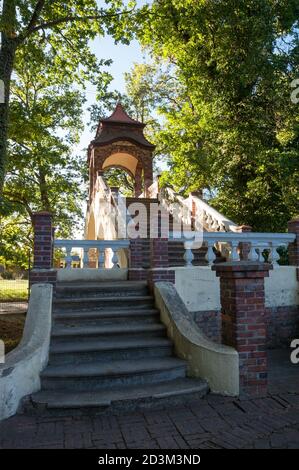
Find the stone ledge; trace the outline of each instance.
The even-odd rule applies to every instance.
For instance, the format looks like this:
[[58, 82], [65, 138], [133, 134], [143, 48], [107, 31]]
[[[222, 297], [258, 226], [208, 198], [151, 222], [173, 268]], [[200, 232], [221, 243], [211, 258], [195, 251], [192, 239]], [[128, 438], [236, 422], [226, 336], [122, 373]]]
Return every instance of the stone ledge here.
[[211, 390], [216, 393], [221, 393], [227, 395], [235, 396], [239, 394], [239, 359], [237, 351], [231, 347], [214, 343], [207, 338], [199, 329], [176, 290], [172, 283], [162, 282], [155, 283], [155, 298], [156, 304], [161, 313], [161, 320], [167, 328], [168, 335], [174, 342], [177, 355], [187, 361], [188, 365], [188, 375], [191, 377], [199, 377], [208, 381]]
[[32, 288], [30, 297], [28, 310], [23, 335], [21, 342], [17, 348], [7, 354], [5, 363], [0, 366], [0, 421], [13, 415], [17, 412], [20, 400], [24, 397], [40, 389], [40, 379], [39, 375], [46, 365], [48, 361], [49, 346], [51, 329], [52, 307], [52, 293], [53, 289], [50, 284], [35, 284]]

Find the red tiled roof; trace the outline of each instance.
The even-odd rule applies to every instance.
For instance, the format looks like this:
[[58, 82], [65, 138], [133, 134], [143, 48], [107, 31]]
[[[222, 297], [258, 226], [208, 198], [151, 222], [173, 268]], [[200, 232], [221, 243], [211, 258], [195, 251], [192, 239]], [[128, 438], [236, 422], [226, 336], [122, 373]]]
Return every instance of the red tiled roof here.
[[105, 119], [102, 119], [102, 121], [107, 122], [116, 122], [129, 124], [140, 125], [144, 126], [144, 124], [138, 121], [131, 118], [125, 111], [121, 103], [118, 103], [114, 111], [110, 117]]

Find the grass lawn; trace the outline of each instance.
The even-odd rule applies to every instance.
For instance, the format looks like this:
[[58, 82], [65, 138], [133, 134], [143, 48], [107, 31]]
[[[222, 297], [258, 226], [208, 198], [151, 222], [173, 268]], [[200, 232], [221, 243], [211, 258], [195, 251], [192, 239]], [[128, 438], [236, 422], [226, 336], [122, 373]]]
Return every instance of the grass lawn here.
[[6, 301], [27, 300], [28, 298], [28, 280], [0, 280], [0, 302]]
[[22, 337], [25, 320], [26, 316], [22, 314], [10, 315], [6, 315], [0, 316], [0, 338], [5, 344], [5, 352], [6, 354], [15, 348], [19, 343]]

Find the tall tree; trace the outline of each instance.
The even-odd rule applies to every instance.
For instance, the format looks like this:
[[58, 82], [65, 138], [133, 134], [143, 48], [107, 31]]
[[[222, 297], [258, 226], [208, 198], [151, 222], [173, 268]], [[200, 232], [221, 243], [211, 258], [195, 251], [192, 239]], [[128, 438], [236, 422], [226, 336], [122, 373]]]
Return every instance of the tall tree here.
[[214, 204], [237, 222], [250, 224], [257, 230], [284, 230], [288, 219], [298, 213], [299, 139], [299, 107], [290, 100], [292, 80], [299, 77], [299, 50], [298, 31], [299, 5], [296, 0], [221, 0], [217, 1], [205, 0], [154, 0], [151, 7], [143, 7], [151, 12], [140, 25], [139, 37], [155, 57], [172, 64], [181, 86], [178, 96], [178, 106], [165, 107], [165, 125], [159, 137], [169, 150], [171, 170], [167, 176], [180, 191], [195, 189], [196, 183], [210, 189]]
[[40, 210], [51, 211], [58, 236], [70, 237], [78, 225], [81, 218], [84, 195], [84, 181], [87, 172], [85, 155], [75, 153], [74, 148], [79, 142], [80, 132], [83, 128], [82, 117], [83, 113], [84, 93], [74, 89], [71, 83], [54, 80], [55, 71], [52, 66], [53, 62], [52, 52], [39, 52], [29, 47], [17, 52], [14, 76], [11, 85], [11, 97], [10, 104], [11, 124], [9, 128], [10, 143], [6, 177], [3, 192], [4, 197], [0, 212], [1, 238], [0, 236], [1, 254], [6, 263], [26, 263], [28, 250], [32, 242], [32, 213]]
[[127, 41], [130, 36], [131, 16], [127, 15], [134, 7], [134, 2], [129, 2], [128, 7], [123, 6], [122, 0], [115, 0], [105, 1], [102, 7], [98, 6], [98, 2], [94, 0], [2, 0], [2, 11], [0, 17], [1, 42], [0, 49], [0, 80], [4, 82], [5, 96], [4, 103], [0, 103], [0, 193], [2, 189], [4, 179], [7, 150], [8, 134], [9, 106], [11, 79], [15, 64], [16, 52], [26, 45], [30, 39], [39, 48], [51, 49], [57, 54], [54, 60], [74, 80], [82, 80], [94, 62], [88, 48], [88, 41], [98, 34], [103, 35], [105, 31], [113, 35], [116, 40]]

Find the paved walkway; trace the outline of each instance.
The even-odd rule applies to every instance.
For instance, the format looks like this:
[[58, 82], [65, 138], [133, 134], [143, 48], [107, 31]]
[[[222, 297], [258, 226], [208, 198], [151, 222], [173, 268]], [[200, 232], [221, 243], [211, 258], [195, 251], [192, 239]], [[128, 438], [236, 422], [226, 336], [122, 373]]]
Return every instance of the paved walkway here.
[[28, 309], [28, 302], [21, 302], [23, 301], [17, 302], [2, 302], [2, 304], [0, 299], [0, 315], [22, 314], [26, 313]]
[[108, 449], [196, 449], [282, 448], [299, 449], [299, 365], [290, 364], [288, 351], [274, 351], [269, 354], [270, 364], [270, 381], [269, 396], [265, 398], [246, 400], [227, 398], [210, 394], [201, 401], [176, 408], [132, 413], [119, 416], [77, 417], [24, 416], [20, 415], [0, 423], [0, 448], [85, 448]]

